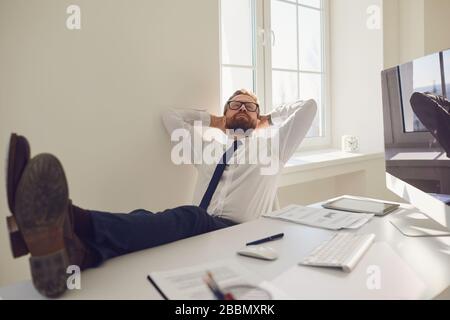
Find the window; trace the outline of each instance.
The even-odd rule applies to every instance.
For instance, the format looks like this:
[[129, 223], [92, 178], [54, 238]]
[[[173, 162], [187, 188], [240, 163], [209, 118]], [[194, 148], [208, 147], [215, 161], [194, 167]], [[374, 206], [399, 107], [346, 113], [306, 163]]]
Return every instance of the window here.
[[254, 35], [255, 31], [254, 22], [254, 0], [221, 0], [221, 36], [222, 90], [222, 102], [225, 103], [235, 90], [242, 88], [247, 88], [256, 92], [255, 81], [256, 66], [255, 61], [255, 54], [254, 50], [255, 46]]
[[301, 99], [315, 99], [319, 107], [318, 113], [303, 145], [308, 146], [328, 145], [330, 141], [328, 129], [329, 115], [327, 103], [327, 91], [326, 49], [327, 45], [326, 36], [327, 19], [326, 8], [327, 0], [221, 0], [221, 96], [223, 105], [236, 89], [245, 88], [252, 89], [259, 97], [262, 107], [262, 112], [267, 113], [280, 104]]

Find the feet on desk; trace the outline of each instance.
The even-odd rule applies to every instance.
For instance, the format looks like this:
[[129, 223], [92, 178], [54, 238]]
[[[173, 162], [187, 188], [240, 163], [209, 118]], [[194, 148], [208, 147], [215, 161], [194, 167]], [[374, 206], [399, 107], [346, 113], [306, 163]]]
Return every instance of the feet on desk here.
[[77, 265], [83, 268], [90, 256], [87, 248], [74, 232], [73, 224], [74, 220], [74, 210], [82, 210], [72, 206], [69, 198], [67, 182], [63, 168], [57, 158], [50, 154], [40, 154], [30, 160], [29, 144], [24, 137], [12, 135], [9, 151], [7, 170], [7, 189], [8, 203], [13, 216], [7, 218], [10, 233], [11, 245], [14, 257], [20, 256], [30, 253], [30, 267], [34, 286], [42, 294], [48, 297], [57, 297], [66, 291], [67, 268], [70, 265]]

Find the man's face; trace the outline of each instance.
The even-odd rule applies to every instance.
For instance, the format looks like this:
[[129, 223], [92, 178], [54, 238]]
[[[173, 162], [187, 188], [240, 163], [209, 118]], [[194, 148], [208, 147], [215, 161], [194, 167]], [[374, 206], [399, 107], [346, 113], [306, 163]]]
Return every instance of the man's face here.
[[[245, 105], [241, 105], [241, 107], [237, 110], [233, 110], [228, 107], [225, 115], [226, 119], [226, 128], [235, 130], [240, 129], [245, 131], [249, 129], [255, 129], [257, 125], [258, 121], [258, 110], [255, 112], [248, 111], [245, 107]], [[241, 102], [249, 102], [256, 103], [256, 101], [251, 97], [247, 95], [241, 94], [243, 95], [238, 95], [232, 98], [230, 101]]]

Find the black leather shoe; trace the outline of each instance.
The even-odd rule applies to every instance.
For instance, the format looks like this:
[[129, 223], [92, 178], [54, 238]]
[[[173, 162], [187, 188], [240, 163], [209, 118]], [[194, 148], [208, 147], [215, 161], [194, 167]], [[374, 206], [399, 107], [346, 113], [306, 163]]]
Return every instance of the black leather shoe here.
[[17, 224], [31, 255], [30, 260], [31, 273], [34, 286], [42, 294], [48, 297], [57, 297], [64, 293], [67, 288], [67, 266], [72, 265], [78, 265], [81, 269], [86, 249], [84, 245], [74, 233], [71, 221], [72, 207], [69, 197], [67, 180], [62, 166], [58, 159], [50, 154], [40, 154], [30, 160], [24, 171], [16, 191], [14, 212]]
[[10, 210], [14, 215], [14, 204], [16, 189], [24, 170], [30, 159], [30, 147], [28, 142], [26, 138], [13, 133], [10, 137], [8, 152], [7, 175], [7, 193], [8, 205]]
[[24, 170], [30, 159], [30, 147], [26, 138], [13, 133], [10, 137], [7, 159], [7, 170], [6, 174], [7, 196], [8, 204], [10, 212], [14, 215], [7, 217], [7, 225], [9, 234], [11, 249], [14, 258], [20, 257], [28, 253], [28, 249], [22, 235], [18, 229], [14, 216], [15, 206], [15, 196], [17, 187]]

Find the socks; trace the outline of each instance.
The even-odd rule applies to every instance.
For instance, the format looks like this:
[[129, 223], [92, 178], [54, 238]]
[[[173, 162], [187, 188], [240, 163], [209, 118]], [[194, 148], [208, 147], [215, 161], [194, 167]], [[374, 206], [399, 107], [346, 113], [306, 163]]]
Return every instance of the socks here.
[[89, 241], [94, 239], [94, 231], [92, 222], [91, 215], [88, 211], [80, 208], [72, 204], [73, 214], [73, 226], [75, 233], [80, 239]]
[[73, 205], [72, 204], [73, 222], [73, 228], [75, 233], [83, 244], [85, 248], [84, 256], [82, 260], [81, 266], [80, 266], [82, 270], [98, 266], [99, 262], [101, 261], [99, 255], [91, 249], [87, 243], [88, 241], [92, 241], [94, 238], [94, 231], [90, 212]]

